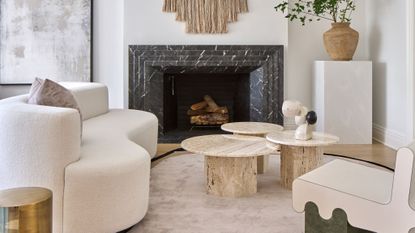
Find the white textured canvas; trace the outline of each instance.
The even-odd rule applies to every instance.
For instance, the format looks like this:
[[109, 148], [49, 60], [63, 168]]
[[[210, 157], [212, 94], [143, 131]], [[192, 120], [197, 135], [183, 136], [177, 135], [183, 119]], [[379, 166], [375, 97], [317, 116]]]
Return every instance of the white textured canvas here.
[[91, 0], [0, 0], [0, 69], [0, 84], [23, 83], [31, 83], [35, 77], [48, 78], [57, 81], [90, 81], [91, 67]]

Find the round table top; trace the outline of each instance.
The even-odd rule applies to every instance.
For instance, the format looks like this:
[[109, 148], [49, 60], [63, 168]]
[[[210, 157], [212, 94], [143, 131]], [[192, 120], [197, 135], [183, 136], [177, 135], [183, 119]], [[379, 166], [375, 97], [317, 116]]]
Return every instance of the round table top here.
[[181, 143], [181, 147], [187, 151], [198, 154], [201, 154], [206, 156], [225, 157], [253, 157], [257, 156], [268, 155], [274, 153], [275, 151], [267, 146], [267, 142], [265, 138], [251, 136], [229, 135], [208, 135], [204, 136], [193, 137], [185, 140]]
[[310, 140], [305, 141], [301, 140], [296, 140], [294, 136], [295, 135], [295, 131], [280, 131], [282, 132], [277, 132], [268, 134], [266, 137], [267, 140], [273, 143], [290, 146], [311, 147], [326, 146], [340, 142], [339, 141], [339, 137], [333, 135], [320, 132], [313, 132], [313, 138]]
[[281, 131], [283, 130], [283, 127], [279, 125], [270, 123], [260, 122], [232, 122], [234, 123], [229, 123], [221, 125], [221, 129], [225, 131], [230, 132], [237, 134], [254, 135], [261, 135], [261, 134], [265, 135], [269, 133]]
[[49, 189], [34, 187], [28, 187], [26, 188], [18, 188], [3, 190], [0, 191], [0, 207], [4, 208], [15, 207], [30, 205], [36, 204], [52, 198], [52, 193]]

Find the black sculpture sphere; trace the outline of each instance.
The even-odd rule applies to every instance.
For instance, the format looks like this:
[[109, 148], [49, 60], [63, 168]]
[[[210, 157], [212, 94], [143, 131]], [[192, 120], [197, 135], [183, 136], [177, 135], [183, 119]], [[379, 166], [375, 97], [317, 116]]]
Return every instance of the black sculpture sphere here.
[[314, 125], [317, 121], [317, 116], [316, 112], [312, 111], [309, 111], [306, 116], [306, 122], [310, 125]]

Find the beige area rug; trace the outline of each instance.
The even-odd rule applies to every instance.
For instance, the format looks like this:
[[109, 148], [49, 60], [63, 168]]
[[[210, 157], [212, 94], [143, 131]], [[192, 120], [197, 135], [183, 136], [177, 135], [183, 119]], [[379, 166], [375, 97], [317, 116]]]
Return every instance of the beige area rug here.
[[[178, 156], [174, 156], [163, 160], [152, 169], [151, 174], [150, 199], [149, 209], [145, 218], [128, 233], [249, 233], [297, 233], [304, 232], [304, 214], [294, 212], [292, 207], [291, 192], [279, 186], [279, 155], [272, 155], [268, 172], [258, 176], [258, 193], [252, 197], [235, 199], [229, 198], [223, 198], [207, 195], [205, 189], [204, 156], [185, 153]], [[334, 159], [326, 156], [325, 161]]]
[[204, 157], [200, 155], [188, 154], [179, 155], [162, 161], [152, 169], [151, 178], [149, 211], [144, 219], [128, 233], [241, 233], [245, 232], [256, 233], [289, 233], [302, 232], [304, 217], [293, 210], [291, 200], [291, 192], [279, 186], [279, 169], [277, 169], [279, 157], [271, 156], [270, 168], [266, 174], [258, 175], [258, 193], [252, 197], [244, 198], [223, 198], [207, 195], [205, 190]]

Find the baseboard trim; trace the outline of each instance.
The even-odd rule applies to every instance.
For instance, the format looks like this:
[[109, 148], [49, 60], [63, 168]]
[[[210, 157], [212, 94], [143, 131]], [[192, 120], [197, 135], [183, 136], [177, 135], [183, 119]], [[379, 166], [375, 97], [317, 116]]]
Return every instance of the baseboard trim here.
[[397, 149], [406, 145], [406, 136], [403, 134], [399, 132], [394, 130], [388, 129], [380, 125], [373, 123], [373, 140], [383, 144], [394, 149]]

